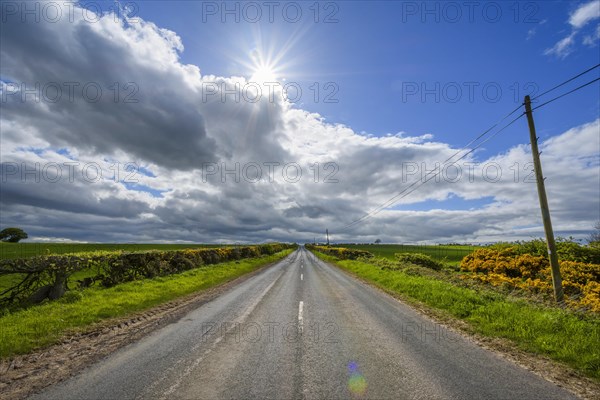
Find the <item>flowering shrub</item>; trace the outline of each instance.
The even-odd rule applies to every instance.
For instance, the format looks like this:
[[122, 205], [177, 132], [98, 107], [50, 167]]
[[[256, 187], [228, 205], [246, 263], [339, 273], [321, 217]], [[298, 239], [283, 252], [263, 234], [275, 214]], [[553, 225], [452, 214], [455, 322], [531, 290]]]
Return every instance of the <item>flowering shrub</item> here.
[[[461, 277], [469, 279], [474, 279], [495, 286], [503, 286], [522, 289], [535, 293], [551, 295], [553, 291], [549, 262], [545, 256], [521, 253], [519, 248], [514, 246], [497, 246], [479, 249], [463, 258], [460, 267], [461, 271], [468, 272]], [[600, 312], [600, 264], [589, 263], [566, 260], [561, 260], [559, 264], [563, 283], [563, 287], [567, 304], [574, 308], [581, 308], [596, 312]]]
[[[593, 264], [600, 264], [600, 246], [584, 246], [570, 239], [561, 238], [557, 238], [556, 245], [558, 258], [562, 261], [572, 261]], [[547, 247], [546, 243], [542, 238], [528, 241], [519, 241], [512, 243], [498, 243], [488, 246], [488, 249], [501, 250], [509, 248], [516, 254], [529, 254], [535, 256], [539, 256], [547, 258]]]
[[591, 281], [587, 283], [583, 288], [583, 297], [579, 301], [579, 305], [583, 307], [587, 308], [594, 312], [600, 313], [600, 283]]

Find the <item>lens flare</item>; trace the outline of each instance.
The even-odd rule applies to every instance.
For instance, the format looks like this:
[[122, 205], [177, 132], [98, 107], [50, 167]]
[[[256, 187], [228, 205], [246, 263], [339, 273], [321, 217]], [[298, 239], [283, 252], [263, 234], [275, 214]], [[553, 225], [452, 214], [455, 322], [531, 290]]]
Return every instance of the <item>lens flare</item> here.
[[363, 375], [360, 373], [357, 362], [351, 361], [348, 365], [348, 371], [350, 375], [348, 382], [348, 388], [351, 393], [356, 396], [362, 396], [366, 393], [367, 387], [367, 382]]

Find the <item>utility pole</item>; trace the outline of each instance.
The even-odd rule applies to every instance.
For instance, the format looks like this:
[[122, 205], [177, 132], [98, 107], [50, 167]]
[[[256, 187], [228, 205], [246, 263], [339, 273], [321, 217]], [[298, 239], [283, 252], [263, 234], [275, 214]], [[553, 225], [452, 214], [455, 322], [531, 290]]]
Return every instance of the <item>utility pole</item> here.
[[331, 245], [330, 244], [329, 240], [329, 236], [328, 229], [326, 229], [327, 242], [327, 246]]
[[532, 113], [530, 96], [526, 95], [524, 101], [530, 136], [535, 174], [536, 174], [537, 188], [543, 222], [546, 238], [551, 269], [555, 300], [559, 303], [563, 303], [564, 297], [562, 281], [551, 220], [546, 193], [544, 180], [540, 158], [535, 127]]

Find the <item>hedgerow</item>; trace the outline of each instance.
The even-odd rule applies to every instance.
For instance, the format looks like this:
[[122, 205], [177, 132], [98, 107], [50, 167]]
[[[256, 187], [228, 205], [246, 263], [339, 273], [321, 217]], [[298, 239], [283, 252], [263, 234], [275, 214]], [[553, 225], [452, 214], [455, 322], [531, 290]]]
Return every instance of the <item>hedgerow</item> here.
[[440, 262], [433, 259], [427, 255], [420, 253], [396, 253], [395, 256], [399, 263], [408, 263], [427, 268], [440, 271], [443, 267], [443, 264]]
[[373, 257], [373, 254], [369, 252], [364, 250], [343, 248], [339, 247], [319, 246], [311, 245], [307, 244], [305, 247], [310, 250], [314, 250], [328, 255], [333, 256], [341, 260], [347, 259], [354, 260], [362, 257], [367, 258]]
[[0, 307], [16, 303], [36, 303], [48, 298], [52, 300], [60, 298], [66, 291], [68, 278], [77, 271], [89, 271], [88, 276], [77, 282], [81, 288], [95, 284], [107, 287], [135, 280], [170, 275], [206, 265], [273, 254], [296, 245], [275, 243], [255, 246], [192, 249], [169, 251], [154, 251], [130, 253], [120, 252], [103, 252], [48, 256], [39, 256], [31, 258], [0, 260], [0, 277], [5, 279], [9, 277], [18, 283], [0, 292]]

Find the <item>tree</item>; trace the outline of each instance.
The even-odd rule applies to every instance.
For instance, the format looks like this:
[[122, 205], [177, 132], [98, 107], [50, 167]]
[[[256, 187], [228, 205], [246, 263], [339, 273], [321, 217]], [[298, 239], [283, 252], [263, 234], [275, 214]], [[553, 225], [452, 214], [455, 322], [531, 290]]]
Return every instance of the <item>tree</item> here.
[[592, 232], [588, 238], [589, 243], [592, 245], [600, 245], [600, 221], [599, 221], [595, 224], [594, 229], [596, 230]]
[[27, 233], [22, 230], [23, 229], [13, 227], [9, 227], [4, 229], [5, 230], [0, 231], [0, 240], [4, 242], [16, 243], [23, 239], [29, 238], [28, 237]]
[[380, 244], [381, 242], [381, 240], [379, 239], [377, 239], [373, 242], [376, 244]]

